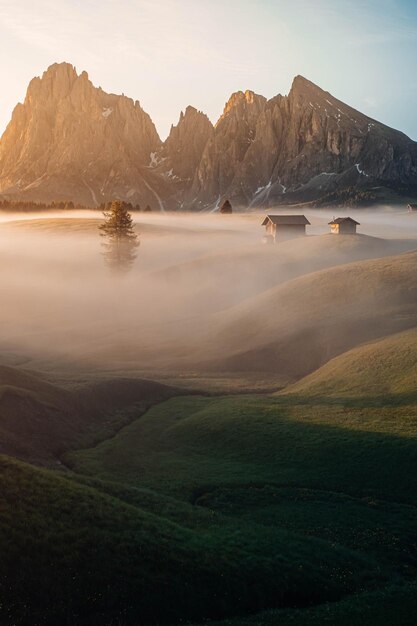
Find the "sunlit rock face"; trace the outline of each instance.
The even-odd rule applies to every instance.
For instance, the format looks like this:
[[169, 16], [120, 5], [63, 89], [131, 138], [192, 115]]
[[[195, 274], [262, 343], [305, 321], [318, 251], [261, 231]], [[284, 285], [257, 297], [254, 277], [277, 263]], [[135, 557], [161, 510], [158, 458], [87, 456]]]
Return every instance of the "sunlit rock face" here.
[[417, 144], [403, 134], [375, 121], [346, 105], [299, 75], [294, 80], [289, 96], [278, 95], [269, 101], [250, 92], [234, 94], [229, 101], [205, 150], [194, 180], [195, 201], [199, 207], [216, 204], [226, 197], [239, 205], [256, 206], [287, 199], [311, 199], [337, 189], [352, 186], [365, 189], [377, 185], [415, 188], [417, 184]]
[[78, 75], [72, 64], [53, 64], [42, 76], [31, 81], [23, 104], [18, 104], [0, 143], [0, 194], [11, 199], [51, 200], [70, 200], [92, 206], [117, 198], [159, 210], [169, 209], [216, 210], [228, 198], [235, 207], [266, 206], [278, 202], [311, 200], [348, 187], [363, 189], [379, 187], [417, 192], [417, 144], [400, 132], [393, 130], [349, 107], [301, 76], [295, 78], [288, 97], [279, 95], [269, 100], [251, 91], [237, 92], [230, 97], [215, 127], [204, 114], [189, 105], [163, 144], [160, 140], [152, 120], [139, 104], [124, 96], [109, 94], [93, 86], [85, 72]]
[[152, 152], [158, 149], [161, 143], [154, 125], [147, 113], [135, 102], [129, 98], [106, 93], [100, 88], [94, 88], [85, 71], [78, 75], [73, 65], [62, 63], [53, 65], [39, 78], [34, 78], [29, 85], [24, 103], [18, 104], [0, 143], [0, 191], [4, 194], [41, 200], [55, 200], [70, 199], [93, 206], [116, 196], [134, 202], [145, 201], [155, 205], [158, 201], [152, 190], [153, 183], [152, 176], [147, 167]]
[[[252, 172], [249, 180], [242, 176], [242, 172], [247, 154], [256, 134], [257, 121], [265, 106], [266, 100], [263, 96], [257, 95], [250, 91], [234, 93], [224, 107], [224, 111], [217, 123], [213, 133], [206, 146], [195, 174], [193, 185], [189, 194], [189, 201], [195, 202], [197, 207], [212, 202], [220, 203], [220, 199], [226, 194], [237, 196], [246, 204], [249, 199], [246, 195], [246, 190], [251, 191]], [[242, 189], [238, 189], [242, 182]]]

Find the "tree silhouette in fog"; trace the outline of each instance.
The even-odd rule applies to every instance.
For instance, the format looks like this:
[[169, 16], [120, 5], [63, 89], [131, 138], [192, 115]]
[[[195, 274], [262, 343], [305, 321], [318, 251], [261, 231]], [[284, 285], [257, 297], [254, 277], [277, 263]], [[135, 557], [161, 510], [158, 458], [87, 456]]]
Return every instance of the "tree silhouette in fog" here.
[[138, 238], [133, 226], [133, 220], [128, 210], [128, 206], [124, 203], [120, 201], [113, 201], [108, 209], [102, 212], [106, 220], [99, 226], [100, 234], [103, 238], [103, 254], [107, 267], [116, 273], [124, 273], [130, 270], [136, 258], [139, 244]]

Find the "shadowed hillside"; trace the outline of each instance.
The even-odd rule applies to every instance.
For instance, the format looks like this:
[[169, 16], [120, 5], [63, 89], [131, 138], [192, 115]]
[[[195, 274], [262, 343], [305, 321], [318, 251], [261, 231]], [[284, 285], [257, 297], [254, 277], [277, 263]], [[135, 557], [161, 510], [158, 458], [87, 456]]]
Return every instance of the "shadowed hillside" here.
[[[175, 398], [153, 408], [114, 437], [92, 449], [69, 454], [69, 460], [74, 470], [83, 474], [86, 481], [100, 478], [103, 489], [108, 484], [130, 502], [141, 498], [144, 506], [192, 526], [205, 527], [210, 518], [196, 520], [202, 511], [213, 515], [212, 524], [224, 530], [234, 524], [236, 542], [247, 541], [247, 524], [267, 542], [270, 554], [285, 553], [284, 547], [275, 544], [274, 533], [287, 532], [287, 547], [293, 550], [292, 533], [319, 539], [326, 544], [356, 551], [378, 565], [361, 590], [380, 588], [379, 593], [360, 595], [329, 608], [328, 616], [355, 615], [361, 606], [369, 624], [380, 624], [380, 614], [376, 608], [380, 599], [391, 596], [394, 609], [387, 616], [415, 604], [412, 590], [400, 587], [386, 590], [385, 568], [395, 567], [388, 576], [389, 581], [414, 579], [416, 571], [415, 525], [416, 521], [415, 496], [416, 482], [411, 474], [406, 482], [401, 479], [417, 459], [416, 432], [414, 423], [415, 407], [405, 396], [400, 406], [377, 406], [354, 397], [350, 403], [298, 395], [299, 396], [206, 398]], [[326, 607], [318, 610], [278, 612], [246, 620], [248, 624], [273, 624], [273, 619], [318, 620], [328, 612]], [[141, 490], [170, 495], [165, 506], [146, 495], [138, 496]], [[245, 624], [245, 619], [239, 618], [229, 624]], [[386, 376], [394, 372], [387, 363]], [[182, 500], [177, 507], [171, 498]], [[341, 580], [335, 571], [332, 578]]]
[[[243, 526], [239, 537], [227, 521], [198, 530], [191, 530], [133, 505], [52, 473], [0, 457], [0, 485], [3, 499], [0, 532], [1, 561], [0, 566], [0, 616], [2, 624], [56, 624], [71, 621], [82, 624], [156, 624], [188, 619], [214, 618], [259, 610], [268, 606], [305, 605], [325, 599], [335, 599], [361, 585], [370, 574], [379, 575], [377, 565], [353, 551], [324, 545], [322, 541], [277, 531], [272, 533], [249, 525]], [[339, 581], [331, 580], [336, 571]]]
[[211, 626], [277, 626], [277, 623], [281, 626], [321, 626], [325, 624], [329, 626], [352, 626], [353, 623], [359, 626], [392, 626], [392, 624], [400, 624], [404, 626], [414, 626], [415, 620], [414, 616], [417, 608], [416, 586], [414, 582], [406, 585], [395, 585], [373, 592], [366, 592], [336, 603], [329, 603], [303, 611], [295, 610], [280, 610], [270, 611], [245, 618], [211, 622]]
[[312, 372], [331, 358], [363, 342], [409, 328], [417, 324], [417, 280], [415, 270], [417, 253], [413, 252], [399, 256], [359, 262], [318, 272], [299, 278], [267, 291], [218, 316], [207, 345], [207, 363], [211, 363], [211, 367], [227, 370], [241, 369], [270, 370], [297, 378]]
[[152, 405], [179, 393], [175, 389], [150, 381], [120, 379], [94, 383], [75, 389], [66, 389], [47, 382], [38, 375], [10, 367], [0, 366], [0, 452], [39, 462], [54, 462], [64, 450], [87, 443], [91, 444], [109, 436], [129, 421], [129, 411], [143, 412]]

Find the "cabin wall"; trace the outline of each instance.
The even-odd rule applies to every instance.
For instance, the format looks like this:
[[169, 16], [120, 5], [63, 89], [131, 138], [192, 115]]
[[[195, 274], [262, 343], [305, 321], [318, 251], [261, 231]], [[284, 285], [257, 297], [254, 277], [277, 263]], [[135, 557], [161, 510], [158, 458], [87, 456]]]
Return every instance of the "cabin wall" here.
[[340, 228], [339, 230], [340, 234], [356, 234], [356, 225], [349, 222], [348, 223], [344, 223], [340, 224]]
[[344, 222], [336, 224], [331, 224], [330, 227], [330, 232], [333, 234], [356, 234], [356, 224], [354, 224], [350, 222]]
[[305, 235], [305, 224], [301, 225], [277, 225], [276, 228], [275, 238], [280, 240], [293, 238]]

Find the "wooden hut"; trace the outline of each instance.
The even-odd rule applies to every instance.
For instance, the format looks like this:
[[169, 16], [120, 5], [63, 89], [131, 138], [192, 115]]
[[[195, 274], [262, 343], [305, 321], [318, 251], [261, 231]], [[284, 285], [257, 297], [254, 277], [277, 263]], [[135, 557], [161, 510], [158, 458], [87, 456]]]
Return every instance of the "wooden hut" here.
[[229, 200], [227, 199], [223, 204], [220, 209], [220, 213], [223, 214], [232, 214], [233, 212], [232, 206]]
[[329, 223], [330, 227], [330, 232], [333, 234], [356, 234], [356, 229], [358, 225], [361, 225], [351, 217], [338, 217], [340, 218], [335, 218]]
[[266, 227], [266, 231], [264, 239], [265, 243], [275, 243], [277, 240], [288, 239], [305, 235], [306, 229], [306, 225], [310, 225], [309, 220], [303, 215], [267, 215], [261, 225]]

